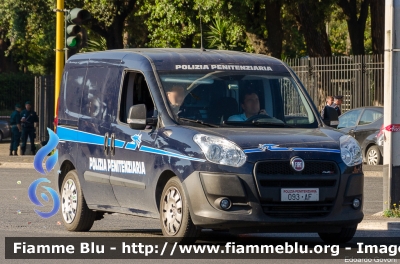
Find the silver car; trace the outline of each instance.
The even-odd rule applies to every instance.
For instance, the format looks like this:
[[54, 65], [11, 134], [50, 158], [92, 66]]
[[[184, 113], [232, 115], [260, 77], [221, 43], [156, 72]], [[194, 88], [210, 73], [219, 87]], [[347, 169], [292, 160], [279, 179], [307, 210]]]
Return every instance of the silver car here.
[[5, 138], [7, 138], [11, 136], [11, 127], [7, 121], [0, 120], [0, 142]]

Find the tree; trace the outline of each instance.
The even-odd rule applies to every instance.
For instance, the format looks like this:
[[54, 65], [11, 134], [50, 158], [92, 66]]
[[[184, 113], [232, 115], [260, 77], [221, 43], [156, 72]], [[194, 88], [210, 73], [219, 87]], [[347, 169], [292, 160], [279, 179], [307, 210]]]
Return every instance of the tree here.
[[107, 50], [107, 45], [106, 40], [102, 37], [101, 37], [97, 40], [89, 39], [87, 42], [87, 47], [85, 47], [80, 51], [84, 52], [88, 52], [103, 51]]
[[140, 10], [135, 10], [135, 12], [131, 12], [131, 14], [127, 17], [126, 22], [124, 28], [124, 42], [125, 48], [141, 48], [145, 47], [148, 42], [150, 41], [148, 28], [145, 23], [148, 19], [148, 15], [144, 14], [140, 14]]
[[[197, 0], [189, 0], [185, 1], [177, 0], [145, 0], [139, 12], [139, 15], [147, 16], [146, 24], [149, 32], [149, 37], [150, 41], [146, 45], [150, 47], [163, 47], [190, 48], [194, 47], [199, 40], [200, 31], [199, 24], [199, 5]], [[209, 6], [204, 4], [201, 6], [202, 10], [203, 23], [206, 23], [210, 21], [211, 17], [208, 11]]]
[[374, 54], [383, 54], [384, 52], [384, 39], [385, 17], [385, 0], [371, 0], [370, 4], [371, 14], [371, 25], [372, 45], [372, 49]]
[[89, 24], [89, 28], [101, 36], [106, 40], [108, 49], [120, 49], [124, 48], [123, 41], [123, 34], [125, 23], [126, 18], [133, 12], [136, 6], [136, 0], [110, 0], [112, 1], [99, 0], [93, 1], [85, 0], [84, 3], [85, 3], [84, 8], [88, 10], [92, 15], [91, 23]]
[[368, 17], [368, 11], [370, 0], [338, 0], [338, 4], [342, 9], [344, 14], [345, 14], [352, 47], [352, 53], [355, 55], [365, 55], [364, 39], [364, 35], [366, 26], [366, 22]]
[[235, 7], [232, 11], [234, 16], [237, 18], [238, 23], [243, 25], [246, 34], [252, 46], [255, 53], [266, 54], [280, 59], [282, 54], [282, 48], [283, 32], [281, 18], [282, 1], [278, 0], [248, 0], [246, 1], [240, 0], [231, 1]]
[[53, 6], [53, 1], [49, 0], [36, 0], [32, 1], [14, 0], [4, 0], [0, 2], [0, 36], [2, 44], [0, 53], [4, 52], [4, 56], [10, 59], [3, 59], [2, 62], [8, 65], [1, 68], [12, 70], [14, 63], [19, 66], [19, 70], [25, 72], [40, 73], [38, 74], [50, 73], [54, 71], [54, 59], [55, 55], [53, 50], [55, 46], [55, 15], [52, 10]]
[[6, 51], [7, 51], [10, 44], [10, 43], [6, 36], [7, 34], [4, 28], [0, 28], [0, 73], [9, 71], [10, 69], [10, 64], [6, 56]]
[[210, 26], [210, 30], [207, 35], [208, 35], [207, 39], [209, 40], [209, 47], [224, 50], [232, 49], [233, 45], [229, 42], [228, 37], [228, 33], [230, 29], [229, 24], [227, 21], [222, 19], [218, 17], [214, 21], [212, 25]]
[[327, 33], [325, 24], [327, 20], [328, 15], [331, 11], [332, 7], [332, 1], [326, 0], [318, 2], [313, 0], [306, 0], [294, 1], [290, 0], [288, 4], [290, 10], [295, 16], [300, 29], [304, 37], [306, 44], [307, 48], [307, 52], [310, 57], [326, 57], [332, 55], [331, 49]]
[[288, 3], [284, 3], [282, 11], [282, 27], [283, 31], [282, 54], [282, 59], [291, 58], [297, 58], [306, 56], [307, 54], [306, 42], [298, 24], [294, 15], [290, 10], [291, 9], [288, 5]]

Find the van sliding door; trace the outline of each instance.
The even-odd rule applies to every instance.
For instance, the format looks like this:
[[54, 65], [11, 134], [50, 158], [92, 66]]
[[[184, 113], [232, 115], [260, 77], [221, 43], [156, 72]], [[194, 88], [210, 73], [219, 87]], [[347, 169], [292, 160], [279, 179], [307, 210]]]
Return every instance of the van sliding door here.
[[89, 64], [88, 70], [84, 83], [84, 88], [82, 98], [81, 111], [82, 115], [79, 119], [79, 148], [77, 160], [79, 171], [83, 172], [83, 176], [84, 180], [81, 184], [84, 190], [85, 199], [90, 209], [95, 209], [98, 207], [102, 208], [105, 206], [119, 206], [112, 189], [110, 182], [110, 172], [109, 168], [110, 160], [111, 125], [112, 119], [112, 107], [117, 101], [116, 91], [115, 90], [118, 86], [113, 84], [114, 79], [119, 77], [115, 72], [113, 67]]

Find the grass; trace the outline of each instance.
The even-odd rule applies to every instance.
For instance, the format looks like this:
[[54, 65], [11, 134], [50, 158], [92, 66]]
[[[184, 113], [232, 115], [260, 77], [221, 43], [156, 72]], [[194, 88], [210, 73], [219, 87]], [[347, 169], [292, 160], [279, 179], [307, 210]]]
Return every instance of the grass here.
[[383, 212], [383, 216], [387, 217], [390, 218], [388, 217], [395, 218], [400, 218], [400, 203], [398, 206], [395, 202], [393, 205], [393, 208], [389, 209], [387, 209]]

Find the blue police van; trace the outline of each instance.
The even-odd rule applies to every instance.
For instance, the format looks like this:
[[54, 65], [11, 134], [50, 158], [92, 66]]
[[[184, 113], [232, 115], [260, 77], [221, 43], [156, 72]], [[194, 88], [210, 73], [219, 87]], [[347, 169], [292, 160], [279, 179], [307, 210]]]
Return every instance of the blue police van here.
[[160, 219], [160, 225], [164, 236], [179, 242], [194, 241], [202, 229], [227, 230], [234, 233], [274, 232], [316, 232], [325, 242], [347, 242], [354, 236], [358, 224], [363, 218], [363, 184], [362, 157], [359, 145], [355, 139], [332, 128], [338, 120], [334, 109], [327, 109], [327, 119], [323, 120], [299, 79], [291, 69], [280, 60], [267, 56], [237, 52], [193, 49], [124, 49], [73, 55], [66, 63], [61, 86], [56, 121], [56, 132], [59, 137], [56, 187], [60, 190], [63, 222], [69, 231], [89, 231], [96, 220], [100, 220], [105, 213], [119, 213]]

